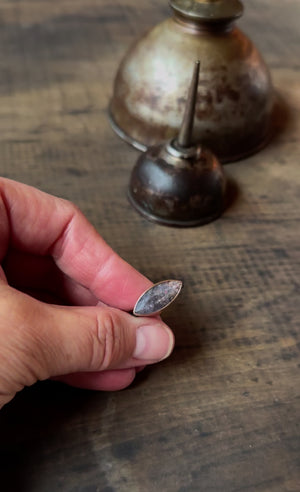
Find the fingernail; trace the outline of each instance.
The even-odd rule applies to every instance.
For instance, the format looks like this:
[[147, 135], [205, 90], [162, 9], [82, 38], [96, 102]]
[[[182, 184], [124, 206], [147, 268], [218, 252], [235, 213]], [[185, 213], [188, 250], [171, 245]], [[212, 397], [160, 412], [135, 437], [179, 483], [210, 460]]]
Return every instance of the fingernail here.
[[136, 336], [136, 347], [133, 356], [138, 359], [152, 361], [159, 361], [168, 357], [172, 351], [174, 346], [174, 336], [170, 329], [164, 325], [159, 324], [157, 325], [144, 325], [137, 329]]

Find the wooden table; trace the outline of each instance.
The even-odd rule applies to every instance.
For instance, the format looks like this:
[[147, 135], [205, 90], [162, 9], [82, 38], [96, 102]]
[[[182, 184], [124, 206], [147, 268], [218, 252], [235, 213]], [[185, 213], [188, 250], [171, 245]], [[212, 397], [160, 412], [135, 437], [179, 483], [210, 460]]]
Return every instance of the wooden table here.
[[237, 185], [236, 198], [221, 219], [205, 227], [181, 230], [154, 225], [141, 218], [127, 202], [126, 189], [130, 171], [139, 154], [113, 134], [107, 119], [107, 108], [117, 67], [126, 49], [142, 32], [167, 16], [169, 11], [166, 1], [126, 0], [42, 0], [2, 1], [0, 8], [0, 174], [32, 185], [75, 202], [119, 254], [154, 281], [172, 277], [184, 279], [186, 289], [164, 318], [176, 333], [176, 349], [170, 359], [145, 371], [129, 389], [116, 393], [98, 393], [79, 390], [46, 381], [24, 391], [0, 413], [0, 489], [4, 492], [83, 492], [169, 492], [200, 491], [295, 492], [300, 490], [299, 453], [300, 388], [299, 383], [299, 119], [300, 95], [299, 68], [299, 0], [248, 0], [240, 25], [255, 42], [264, 55], [282, 102], [280, 111], [275, 120], [276, 136], [264, 150], [247, 160], [226, 166], [226, 173]]

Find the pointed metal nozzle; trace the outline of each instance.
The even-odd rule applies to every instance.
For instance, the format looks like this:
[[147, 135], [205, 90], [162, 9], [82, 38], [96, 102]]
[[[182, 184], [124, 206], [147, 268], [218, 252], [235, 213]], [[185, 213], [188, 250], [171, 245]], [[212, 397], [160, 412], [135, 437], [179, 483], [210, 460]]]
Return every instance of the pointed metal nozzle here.
[[192, 79], [189, 90], [186, 105], [184, 114], [179, 134], [176, 140], [179, 147], [183, 148], [187, 148], [192, 146], [192, 137], [194, 121], [195, 109], [197, 98], [198, 86], [200, 67], [200, 62], [198, 59], [195, 63]]

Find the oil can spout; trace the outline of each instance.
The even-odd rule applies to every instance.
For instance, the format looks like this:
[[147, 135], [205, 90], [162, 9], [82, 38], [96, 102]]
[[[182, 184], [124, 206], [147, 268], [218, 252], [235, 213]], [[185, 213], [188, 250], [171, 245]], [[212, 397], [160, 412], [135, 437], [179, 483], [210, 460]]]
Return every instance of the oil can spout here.
[[200, 65], [200, 61], [198, 60], [195, 62], [193, 74], [189, 90], [183, 118], [178, 137], [177, 136], [176, 142], [179, 147], [186, 148], [193, 146], [192, 138], [195, 115], [195, 111], [197, 99], [198, 85], [199, 79]]

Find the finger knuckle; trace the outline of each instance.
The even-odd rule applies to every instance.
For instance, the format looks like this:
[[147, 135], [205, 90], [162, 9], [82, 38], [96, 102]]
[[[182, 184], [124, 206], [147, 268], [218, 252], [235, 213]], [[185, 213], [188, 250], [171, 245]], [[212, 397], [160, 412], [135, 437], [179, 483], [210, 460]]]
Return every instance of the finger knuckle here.
[[94, 332], [94, 346], [92, 358], [93, 358], [92, 365], [97, 367], [103, 370], [114, 367], [121, 360], [124, 344], [124, 337], [119, 327], [119, 323], [116, 314], [109, 309], [103, 309], [99, 315], [97, 315]]
[[17, 292], [7, 288], [7, 296], [5, 296], [4, 302], [0, 302], [0, 309], [2, 316], [2, 320], [0, 328], [0, 333], [5, 343], [1, 344], [0, 363], [0, 371], [2, 376], [8, 374], [7, 380], [11, 381], [11, 385], [19, 390], [22, 386], [29, 386], [39, 379], [44, 379], [49, 376], [43, 363], [41, 337], [32, 320], [32, 312], [36, 313], [36, 303], [28, 298], [23, 296]]
[[72, 202], [68, 200], [63, 200], [67, 209], [68, 209], [70, 215], [73, 216], [77, 215], [82, 213], [78, 206]]

